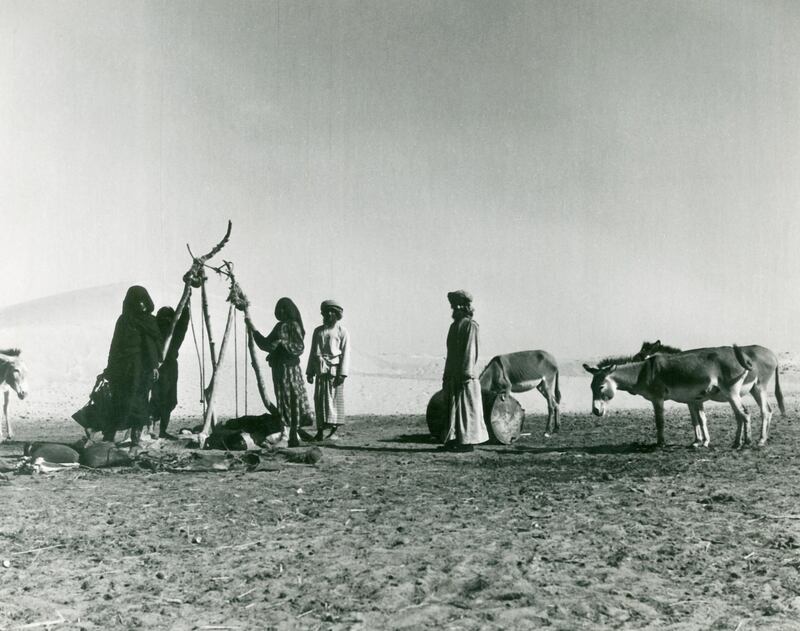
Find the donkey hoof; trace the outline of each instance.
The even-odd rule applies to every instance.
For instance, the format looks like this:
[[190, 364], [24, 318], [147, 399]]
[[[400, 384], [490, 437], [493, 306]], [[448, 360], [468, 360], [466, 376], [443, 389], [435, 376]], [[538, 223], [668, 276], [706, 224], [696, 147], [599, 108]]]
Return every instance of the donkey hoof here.
[[548, 432], [544, 432], [544, 434], [543, 434], [545, 438], [550, 438], [551, 436], [552, 435]]
[[702, 442], [698, 441], [694, 441], [690, 446], [691, 448], [696, 449], [700, 448], [702, 446]]

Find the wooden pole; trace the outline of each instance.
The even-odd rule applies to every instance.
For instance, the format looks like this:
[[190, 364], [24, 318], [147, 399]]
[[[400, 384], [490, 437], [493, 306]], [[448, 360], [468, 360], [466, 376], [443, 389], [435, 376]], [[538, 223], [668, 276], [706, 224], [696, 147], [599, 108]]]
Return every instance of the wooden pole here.
[[228, 223], [226, 233], [222, 239], [207, 253], [199, 257], [194, 257], [189, 249], [190, 254], [193, 260], [192, 265], [183, 278], [184, 282], [184, 289], [180, 299], [170, 326], [169, 332], [163, 344], [161, 358], [163, 360], [171, 342], [174, 332], [176, 326], [190, 297], [192, 287], [200, 287], [205, 278], [203, 267], [206, 262], [220, 251], [226, 244], [229, 240], [232, 228], [232, 223], [229, 219]]
[[[209, 405], [209, 400], [213, 389], [214, 377], [219, 363], [213, 338], [206, 288], [206, 279], [204, 275], [201, 286], [201, 309], [206, 331], [210, 354], [211, 364], [211, 377], [207, 386], [203, 383], [203, 402], [205, 407], [204, 416], [210, 412], [211, 416], [211, 422], [212, 428], [216, 423], [216, 415], [213, 406]], [[229, 320], [227, 326], [231, 325]]]
[[217, 361], [216, 351], [212, 333], [210, 314], [209, 310], [205, 279], [204, 279], [201, 286], [201, 306], [206, 328], [212, 366], [212, 373], [216, 369]]
[[[267, 411], [274, 413], [276, 409], [275, 405], [271, 401], [267, 393], [265, 381], [261, 369], [253, 336], [250, 327], [247, 327], [247, 343], [251, 364], [256, 378], [257, 386], [261, 399]], [[245, 318], [250, 321], [249, 311], [249, 307], [244, 307]]]
[[188, 303], [191, 295], [191, 285], [189, 282], [185, 282], [183, 292], [175, 310], [175, 314], [171, 323], [169, 331], [161, 351], [161, 360], [163, 361], [170, 346], [176, 325]]
[[221, 370], [222, 362], [228, 343], [234, 312], [234, 307], [232, 304], [229, 308], [225, 331], [223, 337], [220, 347], [219, 356], [217, 359], [217, 367], [213, 370], [210, 382], [207, 391], [207, 405], [203, 428], [199, 435], [199, 439], [200, 447], [203, 447], [212, 429], [212, 420], [214, 416], [213, 404], [214, 400], [216, 382]]

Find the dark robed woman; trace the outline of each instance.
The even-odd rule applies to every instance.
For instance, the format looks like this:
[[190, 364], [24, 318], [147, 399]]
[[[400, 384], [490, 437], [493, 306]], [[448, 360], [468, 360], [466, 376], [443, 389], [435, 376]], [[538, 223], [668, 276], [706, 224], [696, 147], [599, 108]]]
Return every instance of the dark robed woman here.
[[298, 309], [291, 299], [284, 297], [278, 300], [275, 309], [275, 316], [278, 321], [269, 335], [265, 337], [256, 329], [250, 320], [246, 318], [246, 323], [258, 347], [268, 353], [267, 360], [271, 368], [277, 408], [283, 424], [289, 431], [289, 446], [297, 446], [299, 442], [298, 435], [300, 427], [313, 425], [314, 421], [307, 395], [302, 372], [300, 368], [300, 357], [303, 352], [305, 332], [301, 316]]
[[154, 381], [158, 375], [160, 333], [153, 313], [154, 305], [146, 289], [140, 286], [132, 286], [128, 290], [123, 303], [122, 313], [117, 320], [110, 348], [107, 366], [104, 373], [110, 384], [114, 417], [104, 432], [104, 440], [113, 441], [116, 431], [131, 430], [131, 444], [138, 444], [142, 429], [149, 419], [149, 394]]

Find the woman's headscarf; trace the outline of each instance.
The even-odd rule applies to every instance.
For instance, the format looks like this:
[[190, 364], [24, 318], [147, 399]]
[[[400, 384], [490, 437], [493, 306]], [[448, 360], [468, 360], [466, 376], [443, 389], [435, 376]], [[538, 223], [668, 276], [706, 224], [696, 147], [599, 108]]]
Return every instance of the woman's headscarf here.
[[127, 291], [126, 295], [123, 302], [123, 313], [129, 315], [136, 315], [142, 313], [140, 303], [144, 304], [147, 314], [151, 314], [154, 309], [154, 304], [149, 294], [145, 288], [141, 286], [131, 286]]
[[156, 321], [161, 334], [162, 338], [166, 338], [170, 331], [175, 314], [175, 310], [169, 306], [163, 306], [156, 312]]
[[[156, 320], [152, 313], [154, 308], [154, 304], [147, 290], [141, 286], [131, 286], [127, 292], [123, 304], [123, 316], [130, 318], [136, 327], [146, 336], [155, 340], [159, 339], [160, 335]], [[145, 310], [143, 312], [140, 305], [144, 305]]]
[[289, 297], [282, 297], [277, 302], [275, 308], [275, 318], [281, 322], [294, 321], [299, 327], [303, 336], [305, 335], [305, 332], [300, 312], [294, 302]]
[[[158, 366], [160, 352], [159, 346], [160, 336], [155, 317], [152, 315], [153, 303], [146, 289], [140, 286], [133, 286], [128, 289], [123, 304], [122, 315], [118, 318], [109, 352], [107, 369], [114, 380], [128, 380], [128, 372], [132, 362], [142, 360], [141, 365], [147, 370]], [[142, 303], [147, 311], [141, 309]]]

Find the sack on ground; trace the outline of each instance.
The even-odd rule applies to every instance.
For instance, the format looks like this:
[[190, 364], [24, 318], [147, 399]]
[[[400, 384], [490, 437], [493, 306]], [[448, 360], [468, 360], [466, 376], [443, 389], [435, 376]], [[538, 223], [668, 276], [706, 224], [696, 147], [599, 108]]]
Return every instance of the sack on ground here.
[[26, 456], [30, 456], [31, 460], [35, 461], [40, 458], [49, 463], [79, 463], [79, 453], [71, 447], [63, 444], [53, 443], [32, 443], [27, 445], [24, 451]]
[[128, 453], [121, 449], [117, 448], [115, 444], [111, 442], [100, 442], [87, 447], [83, 451], [80, 457], [80, 464], [88, 467], [95, 468], [130, 465], [132, 461]]
[[[208, 438], [206, 444], [207, 449], [221, 450], [244, 451], [253, 450], [258, 448], [256, 441], [258, 437], [244, 431], [229, 429], [225, 427], [221, 427], [215, 429]], [[263, 442], [263, 435], [260, 437]]]
[[267, 414], [260, 415], [249, 415], [231, 419], [214, 428], [206, 443], [206, 449], [214, 449], [240, 451], [247, 451], [255, 449], [264, 442], [268, 435], [282, 431], [283, 427], [279, 419], [275, 416]]

